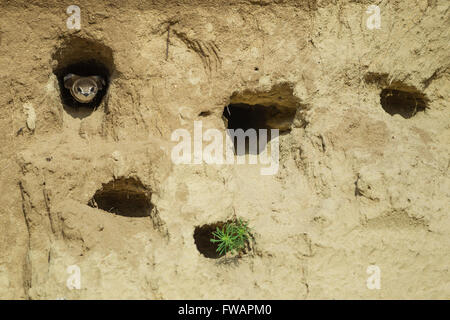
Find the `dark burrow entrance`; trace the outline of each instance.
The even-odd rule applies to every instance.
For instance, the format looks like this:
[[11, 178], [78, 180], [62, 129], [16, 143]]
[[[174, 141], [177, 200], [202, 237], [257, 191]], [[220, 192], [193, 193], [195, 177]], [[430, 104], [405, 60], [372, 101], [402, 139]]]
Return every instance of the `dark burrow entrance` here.
[[216, 231], [217, 227], [222, 228], [225, 223], [223, 222], [220, 222], [212, 224], [208, 224], [201, 226], [197, 226], [194, 231], [194, 240], [198, 250], [202, 255], [208, 258], [215, 259], [220, 258], [220, 254], [216, 252], [217, 244], [210, 241], [213, 237], [212, 232]]
[[[53, 60], [56, 61], [53, 71], [58, 80], [61, 101], [66, 112], [77, 118], [82, 118], [89, 115], [100, 105], [108, 91], [110, 80], [114, 70], [114, 66], [112, 50], [108, 47], [95, 41], [74, 36], [65, 40], [52, 56]], [[64, 83], [64, 77], [71, 73], [81, 77], [98, 76], [104, 80], [104, 86], [97, 93], [94, 99], [87, 103], [82, 103], [76, 100], [71, 94], [69, 89], [65, 88]]]
[[[214, 238], [212, 233], [218, 230], [217, 228], [221, 229], [228, 224], [235, 223], [239, 222], [236, 220], [228, 220], [226, 221], [218, 222], [210, 224], [206, 224], [195, 228], [193, 237], [197, 248], [200, 253], [207, 258], [213, 259], [217, 259], [224, 256], [217, 252], [218, 244], [210, 241]], [[252, 249], [249, 241], [247, 240], [243, 249], [239, 249], [239, 255], [243, 253], [247, 253]]]
[[419, 92], [415, 91], [410, 92], [392, 89], [383, 89], [380, 95], [380, 100], [382, 107], [385, 111], [391, 115], [399, 114], [406, 119], [410, 118], [417, 114], [417, 112], [424, 111], [427, 107], [427, 100], [424, 95]]
[[[260, 91], [246, 90], [234, 93], [230, 99], [230, 104], [224, 108], [223, 115], [224, 122], [227, 129], [235, 130], [239, 129], [256, 134], [256, 144], [250, 149], [249, 142], [249, 138], [245, 137], [245, 147], [240, 151], [237, 145], [236, 131], [233, 137], [229, 131], [230, 136], [233, 140], [235, 155], [258, 154], [265, 149], [267, 143], [274, 138], [270, 135], [270, 129], [278, 129], [280, 135], [289, 132], [298, 110], [300, 110], [299, 115], [301, 118], [303, 109], [299, 99], [293, 94], [293, 85], [289, 83], [282, 83], [273, 86], [269, 91]], [[266, 129], [267, 137], [266, 141], [262, 141], [260, 146], [259, 139], [260, 134], [259, 129]], [[252, 129], [256, 131], [246, 131]]]
[[[81, 116], [87, 113], [89, 114], [99, 106], [108, 89], [109, 77], [108, 69], [100, 62], [93, 60], [88, 60], [69, 65], [65, 68], [58, 71], [58, 82], [60, 90], [60, 94], [61, 100], [66, 110], [74, 116], [77, 112]], [[99, 90], [94, 99], [88, 103], [82, 103], [75, 100], [71, 94], [69, 89], [65, 88], [64, 83], [64, 76], [68, 74], [73, 74], [86, 77], [96, 75], [100, 76], [105, 82], [105, 86], [100, 90]]]
[[108, 183], [104, 184], [102, 188], [98, 190], [88, 203], [89, 206], [103, 210], [112, 213], [128, 217], [145, 217], [149, 216], [153, 207], [151, 200], [151, 193], [143, 186], [141, 182], [135, 179], [130, 178], [126, 179], [122, 179], [114, 180]]
[[[235, 154], [240, 155], [251, 153], [258, 154], [263, 151], [267, 144], [271, 139], [270, 129], [278, 129], [280, 133], [289, 131], [296, 112], [296, 108], [284, 108], [272, 106], [241, 104], [231, 104], [224, 108], [223, 115], [224, 119], [226, 119], [226, 128], [235, 130], [240, 129], [246, 131], [250, 129], [255, 129], [257, 145], [254, 149], [257, 152], [251, 152], [251, 149], [249, 145], [250, 140], [246, 137], [245, 146], [245, 150], [243, 153], [238, 150], [237, 145], [238, 137], [232, 137], [233, 139]], [[267, 129], [267, 138], [263, 144], [259, 145], [259, 129]]]

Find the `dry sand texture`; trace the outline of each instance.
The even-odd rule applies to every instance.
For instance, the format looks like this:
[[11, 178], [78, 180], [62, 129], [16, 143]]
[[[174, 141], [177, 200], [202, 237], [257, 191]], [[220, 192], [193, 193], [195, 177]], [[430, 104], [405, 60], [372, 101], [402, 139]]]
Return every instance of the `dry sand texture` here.
[[[245, 0], [67, 1], [1, 0], [0, 5], [0, 299], [105, 299], [240, 298], [289, 299], [450, 298], [450, 76], [450, 35], [449, 2], [445, 0], [378, 1], [322, 0]], [[268, 127], [281, 127], [279, 171], [274, 175], [260, 175], [260, 165], [178, 165], [171, 162], [172, 134], [178, 127], [193, 131], [194, 121], [202, 121], [203, 127], [225, 130], [224, 107], [235, 107], [256, 106]], [[236, 215], [248, 220], [256, 238], [252, 250], [237, 258], [209, 258], [200, 252], [207, 227]], [[108, 76], [108, 91], [94, 111], [66, 104], [59, 78], [75, 64], [95, 59], [88, 67]], [[66, 8], [76, 4], [81, 10], [81, 30], [68, 29]], [[81, 271], [81, 289], [70, 290], [66, 284], [74, 264]], [[367, 28], [370, 5], [379, 5], [381, 28]], [[369, 289], [367, 283], [373, 264], [381, 275], [380, 289]], [[279, 113], [267, 112], [273, 106]]]

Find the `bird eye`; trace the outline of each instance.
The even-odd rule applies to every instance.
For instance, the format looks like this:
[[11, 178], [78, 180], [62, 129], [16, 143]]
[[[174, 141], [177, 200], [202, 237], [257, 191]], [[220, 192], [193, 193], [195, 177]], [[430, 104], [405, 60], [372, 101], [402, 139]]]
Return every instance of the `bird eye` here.
[[82, 91], [80, 87], [77, 87], [77, 92], [79, 93], [83, 92]]
[[90, 90], [91, 93], [95, 92], [94, 91], [94, 87], [91, 87]]

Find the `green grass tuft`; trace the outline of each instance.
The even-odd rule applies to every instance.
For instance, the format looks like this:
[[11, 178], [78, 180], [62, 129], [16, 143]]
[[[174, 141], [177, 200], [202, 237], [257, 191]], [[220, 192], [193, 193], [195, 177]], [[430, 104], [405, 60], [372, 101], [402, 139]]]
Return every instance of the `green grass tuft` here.
[[212, 232], [213, 237], [210, 241], [217, 244], [217, 248], [216, 250], [220, 255], [224, 255], [229, 252], [233, 252], [236, 253], [244, 249], [246, 242], [251, 238], [250, 229], [247, 222], [241, 219], [236, 220], [238, 221], [227, 222], [221, 229], [217, 227], [216, 231]]

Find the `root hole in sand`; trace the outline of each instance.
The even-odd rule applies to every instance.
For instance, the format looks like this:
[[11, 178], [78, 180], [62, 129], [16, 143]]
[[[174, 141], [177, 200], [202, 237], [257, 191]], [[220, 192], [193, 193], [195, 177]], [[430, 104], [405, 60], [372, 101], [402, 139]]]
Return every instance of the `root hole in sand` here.
[[99, 190], [95, 194], [88, 204], [90, 206], [96, 208], [119, 215], [130, 217], [144, 217], [149, 216], [153, 207], [151, 200], [151, 193], [137, 180], [130, 178], [128, 179], [124, 179], [114, 180], [106, 184]]
[[427, 102], [425, 96], [419, 92], [410, 92], [391, 89], [383, 89], [380, 95], [380, 101], [382, 106], [385, 111], [391, 115], [399, 114], [406, 119], [413, 117], [417, 112], [424, 111], [427, 106]]

